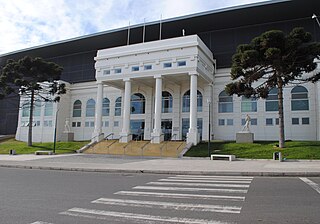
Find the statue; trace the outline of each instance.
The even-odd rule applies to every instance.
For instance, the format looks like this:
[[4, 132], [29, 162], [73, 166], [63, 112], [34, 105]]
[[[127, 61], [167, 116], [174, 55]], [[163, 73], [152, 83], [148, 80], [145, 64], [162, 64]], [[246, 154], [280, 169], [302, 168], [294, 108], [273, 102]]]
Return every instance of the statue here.
[[242, 130], [243, 131], [250, 132], [250, 129], [249, 128], [251, 119], [249, 115], [248, 114], [246, 115], [245, 124]]
[[68, 119], [67, 117], [65, 121], [64, 132], [67, 133], [71, 132], [70, 123], [69, 117]]

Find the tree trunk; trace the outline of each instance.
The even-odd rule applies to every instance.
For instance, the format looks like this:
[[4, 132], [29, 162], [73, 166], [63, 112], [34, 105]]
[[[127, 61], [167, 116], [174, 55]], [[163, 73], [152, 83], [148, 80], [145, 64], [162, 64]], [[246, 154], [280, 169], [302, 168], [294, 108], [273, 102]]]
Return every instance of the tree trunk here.
[[279, 116], [279, 132], [280, 130], [279, 137], [279, 148], [284, 148], [285, 146], [285, 142], [284, 125], [284, 121], [283, 104], [283, 84], [281, 78], [279, 78], [278, 81], [278, 98]]
[[30, 107], [29, 121], [28, 134], [28, 146], [32, 146], [32, 134], [33, 122], [33, 118], [34, 102], [34, 91], [32, 90], [31, 92]]

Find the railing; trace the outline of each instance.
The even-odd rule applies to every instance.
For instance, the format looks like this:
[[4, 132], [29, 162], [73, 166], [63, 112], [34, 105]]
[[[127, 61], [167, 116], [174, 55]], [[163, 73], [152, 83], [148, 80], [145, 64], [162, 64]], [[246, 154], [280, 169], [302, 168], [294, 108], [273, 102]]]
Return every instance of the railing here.
[[[125, 151], [128, 145], [130, 145], [130, 141], [124, 146], [123, 147], [123, 155], [125, 155]], [[119, 142], [121, 138], [126, 136], [122, 136], [119, 138]], [[126, 137], [131, 136], [132, 136], [132, 134], [130, 134]], [[132, 145], [130, 146], [132, 147]], [[132, 149], [133, 148], [131, 148], [131, 149]]]
[[112, 133], [108, 134], [105, 138], [104, 136], [104, 140], [109, 140], [108, 137], [111, 136], [112, 136], [112, 140], [113, 139], [114, 133]]
[[175, 138], [174, 142], [175, 141], [176, 141], [177, 134], [173, 134], [170, 138], [169, 142], [170, 140], [171, 142], [174, 136]]

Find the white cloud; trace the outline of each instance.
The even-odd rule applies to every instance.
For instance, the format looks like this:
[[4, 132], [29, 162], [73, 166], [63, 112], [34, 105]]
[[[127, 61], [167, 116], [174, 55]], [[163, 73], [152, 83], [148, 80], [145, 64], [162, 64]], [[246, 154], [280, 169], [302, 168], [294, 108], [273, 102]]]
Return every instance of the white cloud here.
[[2, 8], [0, 15], [0, 26], [3, 32], [0, 36], [0, 54], [20, 49], [75, 37], [111, 29], [127, 26], [129, 21], [133, 24], [143, 23], [144, 17], [147, 22], [159, 20], [162, 13], [162, 19], [175, 17], [193, 13], [242, 4], [245, 4], [264, 0], [230, 0], [218, 1], [196, 0], [98, 0], [0, 0], [0, 4]]

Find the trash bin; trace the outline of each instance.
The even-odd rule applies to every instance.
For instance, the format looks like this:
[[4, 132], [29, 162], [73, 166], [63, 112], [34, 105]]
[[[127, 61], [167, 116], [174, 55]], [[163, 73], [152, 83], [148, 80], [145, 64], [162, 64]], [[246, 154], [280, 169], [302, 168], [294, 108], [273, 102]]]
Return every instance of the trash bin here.
[[9, 151], [9, 155], [16, 155], [16, 150], [12, 149], [10, 150]]
[[273, 160], [279, 160], [281, 163], [282, 159], [282, 153], [280, 152], [274, 152], [273, 155]]

